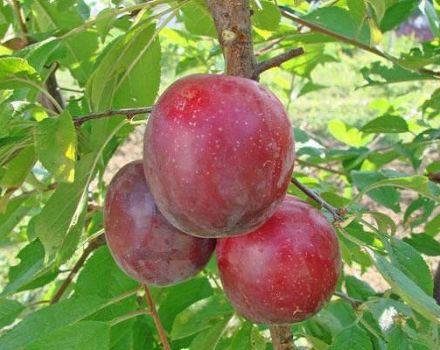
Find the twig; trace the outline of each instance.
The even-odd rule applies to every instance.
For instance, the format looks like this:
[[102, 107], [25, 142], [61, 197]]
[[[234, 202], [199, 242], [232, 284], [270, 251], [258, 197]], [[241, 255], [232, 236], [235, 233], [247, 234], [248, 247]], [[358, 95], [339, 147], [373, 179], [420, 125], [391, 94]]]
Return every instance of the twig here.
[[12, 6], [18, 20], [19, 24], [22, 34], [22, 38], [26, 40], [26, 42], [28, 41], [27, 38], [28, 29], [23, 16], [21, 7], [20, 3], [16, 0], [12, 0]]
[[148, 113], [152, 113], [151, 112], [153, 108], [151, 105], [150, 107], [132, 108], [128, 108], [116, 110], [111, 110], [104, 112], [98, 112], [76, 117], [74, 117], [74, 124], [77, 126], [81, 126], [85, 122], [90, 120], [104, 118], [114, 116], [118, 116], [125, 115], [131, 119], [135, 115]]
[[149, 312], [153, 319], [157, 329], [159, 336], [161, 342], [164, 350], [171, 350], [168, 340], [166, 336], [166, 333], [161, 322], [159, 315], [157, 312], [151, 293], [147, 285], [144, 285], [145, 295], [147, 304], [149, 308]]
[[332, 173], [344, 176], [347, 176], [347, 173], [344, 172], [339, 170], [334, 169], [329, 167], [325, 167], [318, 164], [313, 163], [306, 161], [298, 159], [296, 159], [296, 162], [306, 167], [311, 167], [326, 171]]
[[272, 340], [274, 350], [295, 350], [297, 349], [293, 341], [293, 337], [291, 331], [290, 326], [286, 325], [271, 325], [269, 328]]
[[[63, 98], [60, 92], [58, 87], [58, 83], [56, 79], [56, 71], [58, 67], [58, 63], [55, 63], [52, 67], [47, 77], [46, 84], [47, 89], [50, 94], [57, 102], [59, 108], [60, 106], [63, 110], [65, 108], [65, 103]], [[57, 106], [54, 105], [53, 108], [56, 112], [60, 113], [63, 111], [62, 110], [58, 110]]]
[[73, 280], [76, 274], [81, 268], [91, 253], [96, 249], [105, 243], [104, 235], [100, 235], [91, 241], [87, 247], [83, 252], [79, 259], [73, 267], [71, 271], [67, 277], [63, 282], [49, 303], [53, 304], [59, 301], [65, 291]]
[[342, 209], [339, 209], [332, 206], [317, 194], [302, 184], [296, 179], [292, 177], [291, 182], [293, 184], [310, 198], [317, 202], [320, 206], [325, 208], [325, 209], [331, 213], [335, 221], [342, 221], [343, 219], [343, 213]]
[[258, 57], [269, 51], [275, 46], [285, 39], [286, 37], [287, 36], [282, 36], [272, 40], [265, 46], [261, 48], [257, 51], [255, 52], [255, 56]]
[[[368, 45], [354, 39], [338, 33], [333, 32], [317, 24], [308, 21], [296, 15], [288, 8], [284, 6], [279, 6], [282, 16], [283, 16], [311, 29], [316, 32], [335, 38], [342, 42], [349, 44], [364, 50], [383, 58], [393, 63], [401, 66], [398, 59], [386, 53]], [[415, 70], [422, 74], [427, 74], [432, 75], [438, 77], [440, 76], [440, 72], [438, 72], [423, 68]]]
[[254, 72], [254, 77], [257, 79], [259, 75], [263, 72], [272, 68], [280, 66], [283, 63], [291, 59], [299, 56], [305, 53], [302, 47], [296, 48], [271, 58], [267, 60], [257, 64], [257, 65]]
[[351, 297], [344, 293], [339, 291], [335, 291], [334, 294], [335, 295], [351, 304], [351, 305], [353, 309], [357, 309], [363, 302], [362, 301]]
[[440, 172], [436, 172], [438, 173], [429, 173], [428, 176], [429, 180], [433, 182], [439, 183], [440, 185]]

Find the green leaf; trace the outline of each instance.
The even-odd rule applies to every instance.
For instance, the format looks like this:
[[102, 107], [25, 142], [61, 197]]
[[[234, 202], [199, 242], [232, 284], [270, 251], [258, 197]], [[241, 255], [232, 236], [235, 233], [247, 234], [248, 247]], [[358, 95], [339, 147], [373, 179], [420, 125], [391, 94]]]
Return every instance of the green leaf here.
[[384, 181], [393, 180], [391, 179], [387, 179], [383, 173], [375, 172], [371, 172], [353, 171], [351, 172], [353, 183], [360, 191], [359, 197], [364, 194], [366, 194], [374, 200], [379, 203], [391, 209], [396, 212], [400, 212], [400, 203], [399, 205], [400, 196], [399, 192], [394, 188], [392, 186], [379, 189], [375, 189], [378, 183]]
[[0, 214], [0, 239], [13, 231], [13, 230], [17, 225], [29, 212], [32, 208], [32, 197], [31, 199], [24, 197], [18, 197], [12, 199], [8, 201], [7, 206], [5, 212]]
[[35, 151], [33, 146], [29, 146], [20, 151], [17, 156], [12, 159], [4, 168], [5, 171], [3, 175], [0, 180], [0, 186], [6, 189], [11, 188], [16, 188], [20, 187], [28, 175], [32, 168], [34, 164], [35, 160]]
[[440, 318], [440, 308], [432, 297], [427, 296], [425, 292], [408, 277], [382, 256], [370, 250], [370, 254], [374, 262], [377, 269], [392, 288], [395, 293], [397, 294], [414, 309], [426, 318], [435, 322], [439, 322]]
[[209, 12], [204, 1], [196, 0], [186, 4], [181, 8], [183, 16], [182, 17], [185, 28], [191, 33], [197, 35], [207, 36], [217, 38], [217, 33], [212, 17]]
[[0, 299], [0, 329], [12, 323], [17, 317], [24, 309], [24, 306], [18, 302], [14, 300], [2, 299]]
[[408, 125], [402, 117], [390, 115], [385, 115], [387, 116], [382, 116], [375, 119], [369, 122], [362, 127], [360, 131], [367, 133], [400, 133], [408, 131]]
[[127, 276], [116, 264], [107, 247], [103, 246], [96, 250], [91, 258], [87, 262], [83, 268], [75, 286], [75, 295], [82, 296], [93, 295], [107, 298], [115, 296], [124, 292], [135, 288], [138, 284], [138, 282]]
[[367, 16], [367, 8], [366, 3], [365, 1], [353, 0], [347, 0], [347, 5], [349, 9], [349, 12], [352, 17], [356, 23], [362, 24]]
[[348, 11], [340, 7], [330, 6], [332, 7], [322, 7], [302, 17], [306, 20], [314, 23], [335, 33], [342, 35], [347, 38], [355, 39], [369, 45], [370, 41], [369, 28], [365, 24], [361, 26], [359, 22], [355, 21]]
[[[63, 6], [62, 10], [57, 4], [46, 0], [33, 0], [31, 3], [33, 12], [35, 13], [35, 20], [40, 32], [52, 32], [60, 29], [71, 29], [79, 26], [82, 22], [82, 20], [73, 3], [74, 2], [70, 2], [69, 6]], [[65, 1], [64, 4], [68, 4]]]
[[44, 249], [39, 240], [36, 240], [26, 246], [18, 253], [17, 257], [21, 262], [15, 266], [11, 266], [9, 270], [9, 282], [2, 292], [3, 295], [8, 293], [15, 292], [35, 278], [36, 274], [42, 270], [44, 266]]
[[214, 350], [218, 342], [224, 331], [227, 324], [229, 323], [230, 317], [225, 318], [220, 320], [205, 332], [202, 332], [197, 335], [191, 343], [189, 350]]
[[439, 17], [433, 5], [430, 1], [422, 1], [420, 5], [421, 10], [425, 15], [428, 19], [431, 31], [433, 33], [434, 37], [439, 37], [440, 35], [440, 22]]
[[75, 324], [66, 326], [56, 330], [30, 343], [23, 348], [25, 350], [57, 350], [61, 349], [66, 350], [103, 350], [110, 349], [110, 328], [109, 323], [92, 321], [83, 321]]
[[261, 29], [270, 31], [274, 31], [278, 29], [281, 18], [281, 14], [279, 9], [277, 5], [272, 2], [263, 0], [259, 2], [261, 3], [261, 8], [254, 8], [254, 13], [251, 18], [253, 23], [256, 27]]
[[418, 0], [402, 0], [391, 6], [386, 10], [384, 17], [381, 22], [380, 27], [381, 31], [384, 32], [388, 31], [392, 29], [401, 23], [405, 20], [412, 14], [413, 14], [419, 2]]
[[38, 340], [63, 327], [74, 324], [93, 314], [106, 306], [108, 301], [95, 297], [90, 296], [82, 298], [69, 299], [38, 310], [32, 313], [7, 333], [0, 338], [0, 349], [5, 350], [13, 350], [20, 349], [29, 344]]
[[426, 234], [413, 234], [409, 237], [404, 238], [405, 243], [406, 242], [423, 254], [430, 256], [440, 256], [440, 244], [437, 240], [430, 236]]
[[362, 132], [355, 128], [349, 128], [343, 121], [336, 119], [332, 119], [328, 124], [328, 129], [332, 136], [334, 136], [337, 140], [350, 146], [356, 147], [360, 147], [365, 145], [369, 143], [373, 139], [373, 135], [368, 135], [364, 136]]
[[353, 276], [346, 276], [345, 279], [345, 285], [348, 295], [354, 298], [364, 300], [368, 299], [368, 298], [373, 296], [377, 293], [376, 292], [368, 283], [357, 278]]
[[361, 350], [373, 350], [372, 344], [366, 332], [361, 328], [355, 324], [344, 329], [336, 335], [329, 349], [330, 350], [352, 349]]
[[177, 315], [174, 321], [171, 333], [172, 340], [178, 339], [186, 337], [211, 327], [215, 323], [220, 319], [233, 313], [233, 310], [225, 298], [219, 295], [215, 295], [208, 298], [200, 300], [193, 304]]
[[43, 244], [46, 252], [49, 257], [53, 258], [68, 240], [70, 236], [76, 237], [78, 241], [82, 229], [84, 218], [84, 211], [87, 200], [87, 187], [94, 175], [97, 160], [90, 153], [77, 162], [75, 172], [75, 180], [72, 184], [64, 183], [60, 184], [50, 198], [41, 212], [35, 219], [35, 232]]
[[[153, 104], [159, 88], [161, 51], [158, 37], [158, 31], [153, 23], [147, 20], [141, 23], [117, 39], [108, 50], [104, 51], [103, 55], [88, 82], [86, 88], [86, 94], [90, 102], [92, 110], [99, 111], [116, 108], [141, 107]], [[108, 119], [93, 121], [91, 138], [94, 148], [99, 148], [108, 136], [121, 121], [117, 119], [112, 121]]]
[[376, 189], [381, 188], [381, 191], [385, 191], [382, 187], [396, 187], [404, 189], [409, 189], [414, 191], [436, 202], [440, 203], [440, 190], [438, 186], [431, 182], [430, 182], [428, 178], [424, 176], [414, 175], [416, 176], [401, 177], [391, 178], [382, 180], [371, 184], [363, 188], [361, 193], [358, 195], [360, 196], [371, 191]]
[[163, 290], [162, 291], [159, 310], [159, 314], [164, 327], [169, 332], [171, 332], [173, 323], [175, 318], [178, 314], [197, 301], [208, 297], [212, 295], [213, 291], [207, 278], [197, 277], [174, 286], [169, 287]]
[[433, 282], [430, 270], [427, 264], [417, 251], [410, 245], [397, 238], [392, 237], [390, 240], [391, 244], [390, 246], [391, 250], [389, 252], [392, 263], [416, 283], [419, 287], [425, 291], [427, 295], [431, 296], [433, 291]]
[[238, 331], [235, 334], [232, 339], [232, 342], [229, 350], [266, 350], [266, 343], [264, 339], [260, 334], [258, 330], [252, 323], [245, 321]]
[[0, 57], [0, 89], [14, 89], [32, 86], [39, 86], [40, 77], [34, 68], [27, 63], [27, 61], [21, 58], [13, 57]]
[[397, 65], [394, 65], [390, 67], [381, 62], [373, 62], [370, 67], [365, 67], [361, 69], [362, 76], [367, 82], [366, 86], [375, 86], [396, 83], [412, 81], [418, 81], [434, 79], [431, 75], [427, 74], [423, 74], [413, 71], [409, 70]]
[[391, 350], [409, 350], [414, 348], [410, 347], [408, 335], [404, 331], [400, 325], [396, 325], [390, 330], [386, 338], [386, 340], [388, 344], [388, 348]]
[[66, 110], [56, 118], [47, 118], [40, 122], [36, 128], [35, 137], [36, 150], [39, 158], [44, 167], [52, 173], [58, 182], [73, 182], [75, 174], [74, 171], [76, 156], [76, 131], [72, 121], [72, 118], [69, 112]]
[[432, 236], [433, 236], [437, 235], [440, 231], [440, 214], [436, 216], [432, 219], [432, 220], [425, 224], [425, 234]]

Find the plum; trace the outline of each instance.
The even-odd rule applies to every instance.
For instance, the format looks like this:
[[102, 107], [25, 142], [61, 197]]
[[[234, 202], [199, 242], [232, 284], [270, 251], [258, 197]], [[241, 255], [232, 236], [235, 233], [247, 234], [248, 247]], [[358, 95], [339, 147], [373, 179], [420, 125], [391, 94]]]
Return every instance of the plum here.
[[341, 267], [340, 253], [337, 237], [331, 225], [319, 211], [308, 204], [290, 196], [286, 196], [283, 202], [272, 217], [262, 226], [253, 232], [243, 236], [218, 239], [216, 251], [218, 266], [225, 293], [238, 313], [255, 323], [274, 324], [288, 324], [301, 321], [317, 313], [330, 298], [336, 287]]
[[286, 193], [294, 164], [294, 142], [287, 114], [280, 101], [269, 91], [257, 82], [245, 78], [219, 75], [191, 75], [175, 82], [162, 95], [154, 107], [147, 126], [144, 139], [144, 169], [151, 191], [159, 209], [172, 225], [189, 234], [201, 237], [222, 237], [247, 233], [262, 225], [274, 212]]
[[215, 246], [215, 240], [198, 238], [185, 234], [168, 223], [158, 210], [145, 180], [142, 161], [140, 160], [128, 164], [119, 170], [112, 180], [108, 188], [105, 203], [104, 219], [105, 235], [108, 246], [115, 260], [121, 269], [130, 276], [139, 281], [150, 285], [161, 286], [172, 285], [195, 275], [206, 265], [213, 253]]

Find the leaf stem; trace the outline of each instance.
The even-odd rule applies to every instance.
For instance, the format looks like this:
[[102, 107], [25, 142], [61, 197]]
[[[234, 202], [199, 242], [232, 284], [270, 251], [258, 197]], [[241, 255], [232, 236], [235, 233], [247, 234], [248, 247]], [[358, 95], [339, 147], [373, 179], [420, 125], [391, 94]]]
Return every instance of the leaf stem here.
[[103, 112], [98, 112], [76, 117], [74, 117], [74, 123], [76, 126], [80, 126], [87, 121], [95, 119], [106, 118], [106, 117], [126, 115], [130, 120], [134, 115], [143, 114], [147, 114], [152, 112], [153, 106], [148, 107], [134, 108], [127, 108], [115, 110], [110, 110]]

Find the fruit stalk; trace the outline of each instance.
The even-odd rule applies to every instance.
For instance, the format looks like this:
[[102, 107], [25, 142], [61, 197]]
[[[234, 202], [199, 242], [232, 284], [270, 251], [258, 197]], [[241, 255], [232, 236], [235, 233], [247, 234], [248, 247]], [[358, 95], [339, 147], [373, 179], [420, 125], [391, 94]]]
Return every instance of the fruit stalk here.
[[297, 349], [293, 341], [290, 326], [286, 325], [272, 325], [270, 328], [270, 333], [272, 338], [273, 346], [273, 350], [295, 350]]
[[[206, 0], [208, 6], [213, 17], [218, 34], [220, 44], [222, 48], [226, 66], [225, 73], [229, 75], [234, 75], [252, 79], [258, 80], [258, 74], [255, 74], [257, 66], [256, 60], [253, 49], [251, 18], [251, 11], [248, 0], [228, 0], [222, 1]], [[273, 325], [270, 328], [272, 339], [274, 350], [295, 350], [292, 334], [289, 327]]]

